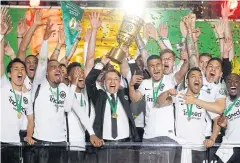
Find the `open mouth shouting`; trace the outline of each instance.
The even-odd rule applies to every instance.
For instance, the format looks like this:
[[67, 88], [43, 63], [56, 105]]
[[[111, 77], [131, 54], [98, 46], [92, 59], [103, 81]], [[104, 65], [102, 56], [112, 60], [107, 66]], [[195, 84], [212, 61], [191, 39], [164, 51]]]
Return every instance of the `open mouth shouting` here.
[[159, 78], [161, 74], [160, 71], [155, 71], [157, 72], [153, 72], [153, 77], [154, 79], [158, 79]]
[[195, 81], [194, 84], [194, 88], [196, 89], [200, 89], [200, 82], [199, 81]]
[[61, 75], [60, 71], [56, 71], [54, 75], [55, 75], [55, 82], [57, 82], [61, 81]]
[[23, 80], [23, 75], [22, 74], [18, 74], [17, 76], [17, 80], [20, 82], [24, 81]]
[[237, 87], [230, 87], [229, 93], [232, 94], [237, 94]]

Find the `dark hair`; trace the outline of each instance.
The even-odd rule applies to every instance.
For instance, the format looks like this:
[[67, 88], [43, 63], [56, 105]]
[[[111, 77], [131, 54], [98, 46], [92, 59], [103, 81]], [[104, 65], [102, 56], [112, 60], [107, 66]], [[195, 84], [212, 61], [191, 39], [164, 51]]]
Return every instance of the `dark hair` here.
[[156, 59], [160, 59], [161, 60], [160, 56], [156, 55], [152, 55], [147, 58], [147, 62], [149, 62], [151, 60]]
[[212, 59], [212, 55], [208, 53], [201, 53], [199, 56], [199, 60], [200, 58], [205, 56], [210, 58], [211, 59]]
[[121, 78], [121, 74], [116, 70], [114, 69], [110, 69], [112, 70], [107, 70], [104, 75], [104, 80], [106, 76], [106, 75], [111, 72], [112, 72], [116, 73], [119, 77], [120, 78]]
[[16, 58], [11, 61], [10, 62], [7, 67], [7, 73], [11, 72], [11, 69], [14, 63], [21, 63], [24, 67], [26, 72], [26, 66], [25, 62], [24, 62], [18, 58]]
[[64, 64], [62, 62], [59, 66], [59, 67], [63, 67], [67, 68], [68, 67]]
[[222, 68], [222, 60], [221, 59], [217, 57], [215, 57], [211, 58], [208, 62], [207, 66], [208, 66], [210, 62], [215, 61], [219, 62], [221, 66], [221, 70]]
[[194, 67], [190, 69], [187, 74], [186, 79], [188, 79], [191, 72], [196, 71], [197, 71], [201, 73], [201, 71], [199, 67]]
[[67, 74], [69, 75], [71, 71], [74, 67], [80, 67], [81, 69], [81, 64], [77, 62], [72, 62], [72, 63], [68, 65], [67, 70]]
[[174, 53], [175, 52], [169, 49], [165, 49], [160, 51], [160, 56], [164, 55], [166, 53], [171, 53], [175, 58], [176, 54]]
[[33, 55], [28, 55], [27, 57], [26, 55], [25, 61], [26, 63], [27, 58], [32, 57], [36, 58], [37, 62], [38, 60], [37, 56]]

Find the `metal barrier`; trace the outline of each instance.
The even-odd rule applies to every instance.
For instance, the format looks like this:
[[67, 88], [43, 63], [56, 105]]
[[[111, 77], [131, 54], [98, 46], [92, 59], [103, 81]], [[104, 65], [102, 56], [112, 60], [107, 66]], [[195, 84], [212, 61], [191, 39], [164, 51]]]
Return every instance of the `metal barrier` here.
[[[172, 144], [144, 143], [122, 142], [109, 142], [98, 148], [94, 148], [90, 143], [86, 143], [85, 152], [80, 152], [84, 155], [82, 158], [82, 162], [87, 163], [170, 163], [174, 162], [183, 163], [187, 163], [183, 157], [189, 157], [189, 152], [191, 152], [191, 149], [198, 148], [204, 148], [203, 144]], [[68, 163], [68, 158], [73, 150], [70, 148], [77, 148], [84, 151], [84, 147], [72, 146], [66, 143], [66, 147], [61, 144], [43, 144], [29, 145], [25, 144], [1, 144], [1, 152], [2, 156], [6, 154], [6, 149], [15, 149], [15, 151], [18, 151], [19, 163], [23, 163], [27, 161], [23, 159], [25, 158], [27, 152], [33, 148], [38, 149], [49, 150], [49, 148], [60, 148], [64, 149], [64, 156], [61, 162], [64, 163]], [[214, 155], [218, 148], [222, 144], [214, 144], [213, 147], [206, 150], [206, 158], [205, 163], [218, 163], [219, 158]], [[235, 146], [240, 146], [240, 144], [224, 144], [224, 148], [229, 149], [233, 148]], [[172, 154], [173, 150], [175, 153], [175, 159]], [[7, 162], [2, 160], [2, 163], [9, 163], [9, 161]], [[60, 156], [56, 154], [56, 157], [60, 157]], [[30, 161], [35, 162], [36, 161]]]

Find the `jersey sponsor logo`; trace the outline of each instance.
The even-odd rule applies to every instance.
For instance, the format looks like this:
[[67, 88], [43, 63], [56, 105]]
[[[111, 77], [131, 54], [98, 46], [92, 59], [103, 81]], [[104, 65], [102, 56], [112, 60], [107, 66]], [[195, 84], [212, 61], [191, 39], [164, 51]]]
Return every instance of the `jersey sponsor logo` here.
[[226, 89], [222, 88], [219, 90], [219, 94], [224, 95], [226, 95], [227, 94]]
[[154, 102], [154, 99], [151, 97], [149, 96], [151, 95], [147, 95], [146, 98], [147, 102]]
[[[192, 112], [191, 118], [193, 119], [197, 119], [197, 120], [201, 119], [202, 113], [200, 112]], [[183, 111], [185, 116], [189, 115], [187, 113], [187, 109], [184, 109]]]
[[230, 113], [232, 114], [227, 115], [227, 117], [229, 120], [230, 121], [235, 120], [233, 119], [238, 119], [240, 116], [240, 109], [239, 109], [234, 113]]
[[[60, 104], [63, 105], [64, 103], [64, 101], [62, 100], [58, 100], [58, 103], [57, 101], [51, 94], [50, 97], [50, 102], [54, 103], [55, 104]], [[61, 105], [59, 105], [59, 106], [60, 106]]]
[[60, 93], [60, 97], [63, 99], [67, 98], [66, 97], [66, 95], [65, 91], [61, 91]]
[[[9, 96], [9, 102], [13, 105], [13, 109], [16, 110], [17, 110], [17, 107], [15, 106], [17, 106], [15, 101], [14, 101], [12, 96]], [[21, 105], [22, 109], [23, 114], [24, 113], [26, 109], [27, 108], [25, 108], [22, 106]]]
[[23, 97], [23, 100], [24, 104], [28, 104], [28, 99], [25, 97]]

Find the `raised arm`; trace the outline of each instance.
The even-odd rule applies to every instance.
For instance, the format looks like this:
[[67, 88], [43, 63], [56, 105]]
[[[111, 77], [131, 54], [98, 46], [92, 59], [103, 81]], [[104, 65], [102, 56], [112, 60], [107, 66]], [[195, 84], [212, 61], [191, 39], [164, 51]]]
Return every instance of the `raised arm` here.
[[222, 54], [223, 58], [222, 62], [223, 72], [223, 78], [226, 83], [226, 80], [227, 76], [231, 73], [232, 69], [232, 67], [231, 63], [229, 59], [230, 51], [231, 51], [233, 47], [233, 43], [231, 38], [225, 38], [223, 42], [223, 56]]
[[224, 48], [223, 50], [224, 46], [223, 48], [224, 44], [224, 32], [226, 24], [224, 20], [222, 19], [218, 20], [220, 21], [215, 25], [215, 30], [217, 38], [219, 41], [220, 48], [221, 58], [223, 58]]
[[0, 60], [1, 64], [0, 62], [1, 66], [1, 77], [3, 76], [5, 72], [4, 61], [4, 37], [7, 33], [10, 27], [11, 23], [8, 23], [12, 21], [7, 21], [7, 19], [11, 19], [11, 18], [8, 14], [8, 12], [6, 8], [1, 8], [0, 12], [1, 22], [0, 20], [1, 30], [1, 47], [0, 51], [1, 61]]
[[1, 58], [0, 62], [1, 66], [1, 78], [4, 76], [5, 72], [4, 59], [4, 40], [1, 40], [1, 45], [0, 54]]
[[[140, 84], [142, 82], [143, 78], [144, 77], [140, 75], [136, 75], [136, 71], [133, 76], [129, 84], [129, 95], [132, 102], [135, 103], [142, 99], [143, 95], [139, 90], [135, 90], [134, 85], [136, 84]], [[140, 90], [141, 88], [141, 84], [139, 88]]]
[[42, 24], [40, 11], [38, 9], [35, 13], [34, 17], [34, 21], [30, 28], [29, 28], [27, 32], [23, 38], [23, 40], [21, 41], [17, 56], [17, 57], [23, 61], [25, 61], [26, 56], [26, 52], [27, 48], [30, 43], [32, 37], [34, 33], [38, 26]]
[[95, 64], [95, 65], [86, 77], [85, 81], [87, 89], [87, 92], [92, 101], [94, 105], [96, 104], [97, 94], [98, 88], [97, 90], [96, 83], [97, 79], [99, 75], [100, 74], [102, 69], [110, 62], [110, 59], [105, 56], [103, 56], [101, 60], [101, 62]]
[[53, 53], [50, 58], [52, 60], [58, 60], [61, 48], [65, 41], [65, 35], [62, 27], [59, 27], [58, 36], [58, 43]]
[[185, 49], [181, 51], [181, 60], [183, 60], [183, 64], [181, 66], [179, 71], [175, 73], [175, 79], [177, 84], [179, 84], [183, 81], [185, 76], [188, 71], [189, 67], [188, 54], [186, 48]]
[[[228, 18], [233, 15], [236, 9], [232, 10], [230, 9], [227, 0], [225, 3], [224, 1], [222, 5], [221, 6], [221, 13], [222, 17], [226, 24], [225, 25], [224, 31], [225, 37], [225, 38], [229, 38], [232, 39], [232, 35], [231, 30], [229, 23]], [[232, 48], [229, 52], [229, 60], [231, 61], [233, 59], [234, 55], [234, 48]]]
[[92, 27], [92, 31], [90, 41], [88, 45], [88, 51], [86, 59], [85, 68], [84, 73], [85, 71], [85, 75], [86, 77], [92, 68], [93, 68], [94, 64], [94, 59], [96, 44], [96, 39], [97, 31], [101, 26], [102, 21], [100, 19], [100, 13], [93, 12], [93, 13], [90, 14], [92, 15], [89, 15], [90, 22]]
[[20, 46], [20, 44], [24, 36], [27, 31], [27, 29], [26, 22], [24, 18], [23, 18], [18, 22], [17, 29], [17, 35], [18, 45], [18, 50]]
[[184, 23], [186, 24], [187, 30], [187, 39], [186, 37], [187, 44], [187, 48], [189, 56], [189, 58], [190, 68], [194, 67], [198, 67], [198, 58], [196, 49], [193, 37], [192, 22], [192, 18], [197, 17], [193, 15], [195, 14], [190, 14], [186, 16], [183, 19]]
[[[144, 66], [145, 69], [147, 69], [147, 59], [149, 56], [149, 55], [145, 47], [145, 44], [141, 36], [139, 35], [141, 34], [137, 34], [136, 39], [136, 43], [140, 53], [140, 55], [142, 55]], [[146, 30], [145, 28], [144, 30]]]
[[55, 30], [52, 30], [52, 28], [53, 24], [50, 24], [50, 21], [48, 20], [45, 32], [43, 39], [43, 42], [40, 50], [39, 57], [38, 55], [39, 59], [38, 65], [37, 67], [35, 76], [33, 81], [32, 88], [32, 97], [33, 99], [38, 86], [46, 76], [47, 67], [48, 57], [48, 40], [53, 32], [55, 32]]
[[149, 33], [148, 34], [150, 37], [157, 41], [158, 44], [161, 50], [167, 49], [168, 47], [164, 44], [163, 40], [165, 39], [160, 37], [159, 37], [157, 29], [151, 24], [149, 23], [145, 25], [147, 26], [146, 27]]
[[88, 50], [88, 47], [91, 36], [92, 31], [89, 27], [85, 33], [84, 38], [84, 67], [85, 67]]

